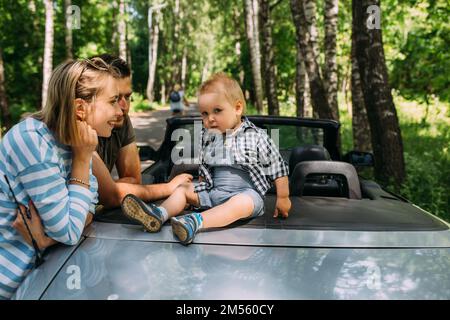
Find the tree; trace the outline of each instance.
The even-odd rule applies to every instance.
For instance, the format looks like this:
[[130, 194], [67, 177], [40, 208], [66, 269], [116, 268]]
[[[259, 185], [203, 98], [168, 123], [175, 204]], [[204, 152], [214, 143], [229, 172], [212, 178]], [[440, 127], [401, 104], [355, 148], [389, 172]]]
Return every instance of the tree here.
[[257, 112], [261, 114], [263, 110], [263, 95], [261, 73], [261, 59], [259, 39], [258, 16], [258, 4], [257, 0], [244, 0], [245, 4], [246, 24], [246, 32], [248, 43], [249, 43], [252, 72], [254, 88], [255, 100]]
[[71, 0], [65, 0], [65, 18], [66, 26], [65, 31], [66, 57], [66, 58], [71, 59], [73, 58], [73, 41], [72, 28], [73, 20], [72, 22], [71, 5]]
[[361, 81], [361, 86], [371, 131], [372, 143], [375, 160], [375, 178], [385, 184], [393, 183], [398, 188], [405, 179], [405, 168], [403, 150], [403, 144], [396, 110], [388, 81], [388, 75], [385, 60], [381, 28], [370, 24], [377, 19], [376, 15], [368, 15], [369, 11], [380, 7], [380, 0], [353, 0], [352, 4], [353, 18], [353, 31], [355, 35], [355, 54], [358, 65]]
[[364, 98], [361, 86], [360, 75], [357, 60], [355, 54], [355, 32], [352, 32], [352, 40], [351, 63], [352, 67], [351, 74], [352, 118], [353, 138], [353, 146], [355, 150], [368, 152], [372, 151], [370, 130]]
[[313, 47], [313, 45], [310, 41], [311, 36], [307, 24], [304, 6], [307, 0], [291, 0], [291, 10], [296, 31], [297, 40], [299, 44], [299, 48], [301, 51], [301, 56], [303, 57], [309, 82], [311, 94], [311, 99], [314, 112], [316, 112], [321, 119], [334, 119], [334, 116], [328, 102], [323, 82], [320, 73], [319, 67]]
[[300, 47], [299, 46], [299, 42], [296, 42], [296, 52], [297, 50], [296, 59], [296, 78], [295, 83], [296, 105], [296, 113], [297, 117], [305, 117], [305, 84], [307, 80], [303, 56], [302, 56]]
[[338, 16], [338, 0], [325, 0], [324, 22], [325, 30], [324, 44], [325, 52], [325, 62], [323, 70], [325, 88], [327, 93], [328, 102], [333, 113], [333, 119], [339, 120], [339, 113], [337, 95], [338, 82], [336, 56], [336, 39]]
[[54, 16], [53, 4], [53, 0], [44, 0], [45, 10], [45, 17], [46, 15], [45, 24], [45, 43], [44, 47], [43, 68], [42, 98], [41, 106], [44, 107], [46, 103], [47, 96], [48, 84], [52, 72], [53, 54], [54, 36], [53, 14]]
[[[148, 27], [149, 37], [148, 60], [149, 72], [146, 92], [149, 102], [152, 102], [154, 99], [154, 89], [155, 77], [157, 61], [158, 45], [159, 33], [159, 26], [160, 20], [162, 16], [159, 14], [159, 10], [163, 8], [166, 5], [158, 5], [148, 8]], [[153, 11], [157, 11], [156, 20], [154, 26], [152, 20]]]
[[125, 18], [126, 10], [126, 5], [124, 0], [120, 0], [119, 5], [118, 27], [119, 43], [119, 57], [126, 61], [127, 61], [127, 39], [126, 32], [127, 34], [126, 16]]
[[270, 15], [271, 8], [268, 0], [258, 0], [260, 9], [259, 11], [260, 25], [262, 36], [262, 49], [263, 73], [265, 81], [265, 89], [268, 105], [268, 115], [279, 115], [279, 106], [277, 88], [276, 74], [275, 70], [276, 66], [274, 57], [272, 31], [272, 21]]

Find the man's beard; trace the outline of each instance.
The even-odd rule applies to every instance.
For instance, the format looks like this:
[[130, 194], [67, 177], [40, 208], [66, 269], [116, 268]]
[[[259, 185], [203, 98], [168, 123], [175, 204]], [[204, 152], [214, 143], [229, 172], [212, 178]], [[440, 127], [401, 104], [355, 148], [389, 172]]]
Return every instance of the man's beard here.
[[115, 129], [121, 128], [124, 124], [125, 117], [124, 116], [116, 122], [114, 126]]

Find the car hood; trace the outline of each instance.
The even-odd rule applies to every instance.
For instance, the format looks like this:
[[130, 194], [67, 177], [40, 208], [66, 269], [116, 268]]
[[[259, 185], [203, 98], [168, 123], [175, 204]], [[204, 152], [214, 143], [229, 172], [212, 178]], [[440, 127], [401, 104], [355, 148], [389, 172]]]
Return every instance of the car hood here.
[[[342, 240], [339, 245], [325, 245], [335, 234], [315, 232], [316, 236], [315, 244], [307, 242], [307, 233], [295, 234], [294, 230], [276, 230], [240, 228], [200, 233], [194, 244], [184, 247], [174, 240], [169, 227], [165, 226], [159, 234], [143, 233], [140, 228], [133, 226], [96, 223], [86, 234], [86, 238], [60, 268], [58, 273], [43, 288], [40, 298], [45, 299], [359, 299], [450, 299], [450, 247], [443, 232], [440, 239], [436, 242], [437, 233], [432, 237], [430, 232], [422, 232], [422, 239], [429, 246], [423, 247], [401, 244], [399, 233], [391, 233], [397, 241], [374, 232], [351, 236], [340, 231]], [[375, 244], [371, 237], [383, 237], [386, 243]], [[287, 235], [278, 234], [279, 241], [274, 241], [275, 234], [270, 231], [280, 231]], [[355, 245], [350, 246], [345, 242], [353, 241]], [[21, 298], [28, 298], [25, 293]], [[410, 240], [415, 238], [410, 234]]]

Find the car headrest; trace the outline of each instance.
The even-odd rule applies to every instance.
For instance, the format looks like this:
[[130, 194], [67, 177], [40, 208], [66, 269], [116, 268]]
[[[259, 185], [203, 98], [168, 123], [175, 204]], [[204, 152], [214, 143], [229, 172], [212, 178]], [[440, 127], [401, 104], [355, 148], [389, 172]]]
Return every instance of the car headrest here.
[[[353, 199], [361, 199], [361, 189], [357, 173], [354, 167], [348, 163], [336, 161], [305, 161], [298, 164], [295, 168], [290, 178], [290, 193], [293, 195], [302, 196], [307, 182], [307, 177], [310, 175], [337, 175], [342, 176], [345, 178], [348, 191], [346, 197]], [[320, 195], [320, 190], [316, 190], [318, 195]], [[311, 186], [309, 187], [317, 188], [317, 186]]]
[[297, 164], [303, 161], [331, 160], [330, 154], [325, 147], [318, 145], [307, 145], [305, 146], [295, 147], [291, 152], [289, 160], [289, 172], [293, 172], [294, 169]]

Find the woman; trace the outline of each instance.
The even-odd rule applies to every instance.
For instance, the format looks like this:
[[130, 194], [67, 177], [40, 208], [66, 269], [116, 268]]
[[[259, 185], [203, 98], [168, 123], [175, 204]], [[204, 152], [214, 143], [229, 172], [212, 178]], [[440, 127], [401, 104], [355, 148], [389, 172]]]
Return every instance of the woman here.
[[[100, 59], [78, 61], [68, 61], [60, 65], [54, 70], [49, 83], [47, 102], [43, 110], [14, 126], [0, 141], [0, 299], [9, 299], [37, 262], [40, 250], [56, 242], [73, 245], [79, 241], [84, 227], [91, 219], [89, 212], [93, 213], [97, 199], [97, 183], [91, 169], [92, 155], [96, 148], [97, 136], [110, 137], [115, 122], [123, 114], [118, 104], [117, 72]], [[23, 237], [14, 228], [18, 205], [22, 208], [20, 216], [29, 221], [28, 234], [32, 234], [37, 220], [41, 220], [47, 236]]]

